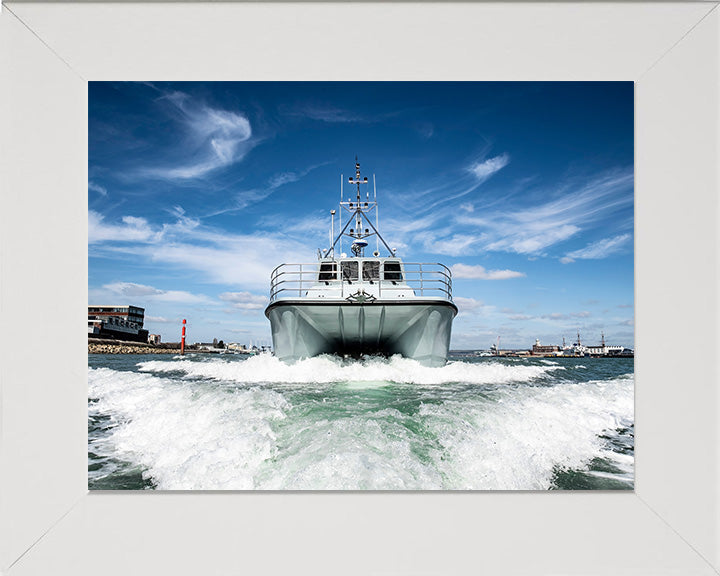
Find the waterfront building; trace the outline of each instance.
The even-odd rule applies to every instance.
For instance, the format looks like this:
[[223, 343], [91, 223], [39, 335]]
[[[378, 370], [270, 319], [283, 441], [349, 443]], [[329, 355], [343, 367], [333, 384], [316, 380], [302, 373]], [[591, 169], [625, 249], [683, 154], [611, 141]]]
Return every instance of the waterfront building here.
[[539, 339], [536, 340], [532, 348], [532, 355], [559, 355], [561, 351], [560, 347], [556, 345], [540, 345]]
[[143, 329], [144, 319], [144, 309], [136, 306], [128, 305], [98, 306], [88, 306], [88, 337], [143, 342], [148, 342], [148, 331]]

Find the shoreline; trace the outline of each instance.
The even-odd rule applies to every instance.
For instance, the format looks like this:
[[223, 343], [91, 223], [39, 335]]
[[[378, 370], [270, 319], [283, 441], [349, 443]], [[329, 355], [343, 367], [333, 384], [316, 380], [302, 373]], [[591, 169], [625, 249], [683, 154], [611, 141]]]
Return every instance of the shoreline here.
[[[152, 345], [138, 342], [122, 341], [105, 341], [97, 339], [88, 340], [88, 354], [169, 354], [180, 355], [180, 348], [174, 348]], [[225, 351], [220, 349], [215, 350], [197, 349], [186, 347], [185, 353], [192, 353], [215, 354]]]

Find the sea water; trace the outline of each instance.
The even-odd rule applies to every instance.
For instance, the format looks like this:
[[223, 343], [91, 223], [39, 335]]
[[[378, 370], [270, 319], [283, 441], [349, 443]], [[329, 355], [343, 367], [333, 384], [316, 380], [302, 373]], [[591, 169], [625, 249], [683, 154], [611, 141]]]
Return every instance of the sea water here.
[[88, 472], [90, 489], [227, 490], [472, 490], [633, 489], [634, 476], [634, 360], [625, 358], [537, 359], [451, 356], [446, 366], [431, 368], [401, 357], [354, 360], [323, 356], [287, 365], [267, 353], [255, 356], [194, 354], [184, 356], [152, 355], [89, 355], [88, 382]]

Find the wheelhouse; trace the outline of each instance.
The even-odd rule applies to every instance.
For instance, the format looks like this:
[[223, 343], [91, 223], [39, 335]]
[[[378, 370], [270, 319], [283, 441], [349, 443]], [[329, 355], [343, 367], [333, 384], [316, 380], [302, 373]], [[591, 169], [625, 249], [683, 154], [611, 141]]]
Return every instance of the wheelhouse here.
[[320, 261], [317, 277], [318, 282], [328, 285], [334, 281], [357, 282], [361, 281], [371, 283], [385, 281], [395, 284], [403, 282], [404, 276], [402, 262], [396, 259], [373, 258], [369, 259], [350, 258], [346, 259]]

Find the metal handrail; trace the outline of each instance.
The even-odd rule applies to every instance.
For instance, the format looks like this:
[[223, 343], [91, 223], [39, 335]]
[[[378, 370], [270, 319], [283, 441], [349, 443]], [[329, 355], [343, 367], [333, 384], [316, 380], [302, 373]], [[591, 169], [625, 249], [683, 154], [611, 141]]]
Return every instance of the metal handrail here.
[[[363, 273], [358, 265], [357, 278], [348, 280], [343, 276], [340, 260], [309, 263], [285, 263], [278, 266], [271, 272], [270, 293], [270, 303], [281, 297], [303, 297], [303, 287], [323, 285], [324, 281], [340, 287], [343, 298], [347, 290], [356, 291], [358, 286], [376, 285], [379, 297], [384, 292], [396, 292], [411, 289], [416, 296], [439, 296], [452, 302], [452, 274], [448, 266], [435, 262], [401, 262], [401, 270], [386, 271], [383, 261], [377, 271], [379, 277], [370, 279], [362, 279]], [[323, 270], [323, 274], [334, 275], [335, 279], [319, 280], [320, 264], [335, 263], [335, 272]], [[383, 278], [386, 273], [396, 274], [401, 272], [403, 280], [397, 281]]]

